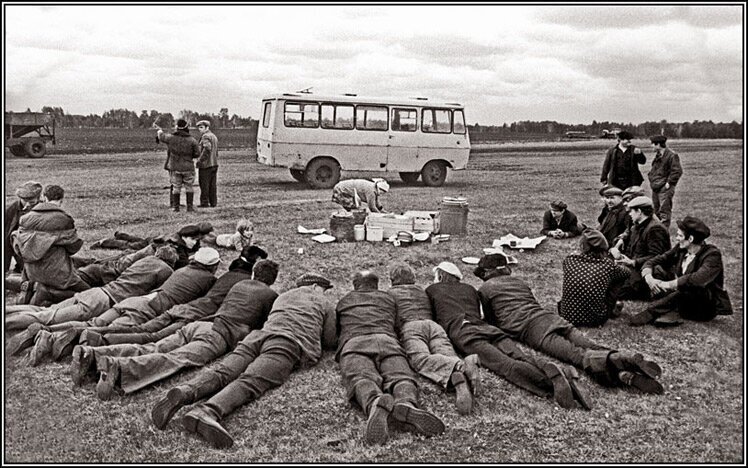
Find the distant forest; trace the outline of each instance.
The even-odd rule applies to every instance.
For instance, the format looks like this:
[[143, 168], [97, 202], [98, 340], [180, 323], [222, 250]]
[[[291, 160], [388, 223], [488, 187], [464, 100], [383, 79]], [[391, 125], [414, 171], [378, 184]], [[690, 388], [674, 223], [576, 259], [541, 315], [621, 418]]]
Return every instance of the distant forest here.
[[[590, 124], [566, 124], [553, 121], [523, 121], [500, 125], [468, 125], [470, 136], [477, 140], [487, 140], [496, 137], [500, 139], [516, 136], [563, 136], [568, 132], [582, 132], [589, 137], [605, 137], [618, 130], [625, 130], [641, 138], [659, 134], [677, 138], [722, 138], [743, 139], [743, 124], [735, 121], [729, 123], [702, 121], [675, 123], [663, 120], [658, 122], [646, 122], [638, 124], [613, 122], [600, 122], [594, 121]], [[164, 128], [173, 127], [176, 119], [183, 118], [193, 127], [201, 119], [210, 120], [212, 128], [256, 128], [257, 121], [251, 117], [243, 117], [236, 114], [230, 114], [228, 108], [221, 108], [218, 113], [198, 112], [187, 109], [180, 111], [176, 117], [169, 113], [161, 113], [155, 110], [143, 110], [139, 113], [126, 109], [111, 109], [100, 115], [94, 114], [84, 115], [66, 114], [62, 108], [45, 106], [41, 112], [53, 114], [59, 127], [78, 127], [150, 128], [154, 122]]]

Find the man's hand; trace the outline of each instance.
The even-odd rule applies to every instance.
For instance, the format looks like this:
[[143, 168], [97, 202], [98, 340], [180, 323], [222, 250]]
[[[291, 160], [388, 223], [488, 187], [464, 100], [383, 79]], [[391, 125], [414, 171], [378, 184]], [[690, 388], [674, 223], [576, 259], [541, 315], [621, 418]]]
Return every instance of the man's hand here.
[[610, 248], [609, 251], [609, 252], [611, 255], [615, 260], [619, 260], [622, 256], [621, 252], [620, 252], [619, 248], [615, 247]]
[[625, 255], [621, 254], [619, 259], [616, 260], [616, 263], [633, 268], [635, 267], [635, 260], [631, 259]]

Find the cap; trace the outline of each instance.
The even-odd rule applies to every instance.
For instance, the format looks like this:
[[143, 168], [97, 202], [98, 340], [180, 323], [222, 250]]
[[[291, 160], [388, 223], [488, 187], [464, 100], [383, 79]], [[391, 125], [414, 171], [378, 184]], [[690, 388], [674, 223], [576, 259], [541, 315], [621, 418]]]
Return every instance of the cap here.
[[210, 127], [210, 122], [207, 120], [201, 120], [196, 123], [196, 125], [197, 127], [202, 126]]
[[16, 188], [15, 195], [21, 198], [26, 199], [35, 198], [40, 196], [42, 191], [42, 185], [35, 181], [28, 181]]
[[627, 205], [630, 208], [649, 207], [653, 207], [653, 202], [649, 197], [643, 196], [637, 196], [628, 202]]
[[641, 196], [645, 195], [643, 188], [639, 186], [630, 186], [624, 190], [622, 194], [623, 198], [629, 200]]
[[484, 255], [479, 261], [478, 268], [482, 268], [488, 270], [505, 267], [508, 263], [508, 259], [506, 255], [502, 253], [494, 253], [492, 254]]
[[208, 266], [214, 265], [220, 262], [220, 256], [218, 252], [214, 249], [209, 247], [201, 247], [195, 254], [193, 258], [195, 262]]
[[593, 249], [607, 251], [609, 247], [607, 240], [603, 234], [599, 231], [591, 228], [586, 228], [582, 233], [581, 243]]
[[463, 275], [459, 269], [456, 265], [450, 262], [442, 262], [434, 268], [434, 273], [438, 269], [450, 274], [462, 280]]
[[622, 196], [623, 192], [622, 190], [617, 187], [613, 186], [607, 186], [600, 190], [600, 194], [605, 197], [620, 196]]
[[551, 201], [550, 205], [554, 210], [558, 210], [559, 211], [564, 210], [567, 208], [567, 204], [561, 200], [556, 200], [552, 202]]
[[213, 231], [214, 229], [211, 223], [209, 222], [202, 222], [197, 225], [200, 234], [207, 234]]
[[681, 220], [675, 222], [680, 230], [681, 229], [686, 236], [693, 235], [695, 239], [699, 242], [709, 237], [711, 233], [709, 227], [702, 221], [696, 217], [686, 216]]
[[304, 273], [296, 279], [296, 286], [299, 287], [312, 285], [316, 284], [325, 289], [329, 289], [333, 287], [333, 286], [328, 279], [322, 276], [312, 273]]
[[667, 137], [663, 135], [657, 135], [650, 137], [651, 144], [652, 143], [662, 145], [660, 144], [665, 144], [667, 140]]
[[177, 128], [183, 129], [188, 127], [188, 124], [186, 120], [182, 119], [178, 119], [176, 124], [177, 126]]
[[242, 249], [241, 256], [244, 260], [248, 262], [252, 260], [256, 260], [259, 258], [264, 259], [268, 257], [268, 253], [261, 248], [255, 245], [250, 245]]
[[178, 235], [185, 237], [185, 236], [190, 237], [198, 237], [201, 233], [200, 228], [196, 225], [185, 225], [178, 231]]

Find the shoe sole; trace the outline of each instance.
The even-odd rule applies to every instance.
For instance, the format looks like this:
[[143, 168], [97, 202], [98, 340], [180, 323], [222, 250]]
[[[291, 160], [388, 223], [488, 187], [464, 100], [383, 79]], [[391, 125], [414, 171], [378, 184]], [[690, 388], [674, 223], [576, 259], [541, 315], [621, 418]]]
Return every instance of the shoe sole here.
[[36, 333], [32, 335], [31, 331], [28, 329], [22, 331], [14, 336], [9, 340], [8, 353], [9, 355], [14, 356], [19, 354], [23, 351], [33, 346]]
[[575, 368], [568, 368], [568, 371], [566, 372], [567, 380], [572, 391], [573, 396], [578, 403], [582, 406], [582, 408], [588, 411], [592, 409], [588, 394], [584, 391], [579, 380], [579, 376]]
[[[465, 360], [465, 369], [463, 373], [469, 378], [470, 383], [472, 390], [473, 396], [477, 396], [479, 392], [480, 380], [480, 373], [479, 369], [480, 365], [480, 358], [474, 354], [469, 356]], [[474, 360], [469, 358], [474, 355]]]
[[52, 355], [54, 360], [57, 361], [66, 356], [71, 354], [76, 344], [77, 346], [76, 340], [78, 336], [78, 331], [70, 329], [63, 332], [58, 338], [53, 341], [52, 350]]
[[651, 394], [664, 394], [664, 387], [657, 381], [649, 377], [643, 375], [635, 374], [632, 380], [631, 385], [639, 390], [644, 393]]
[[662, 370], [660, 366], [655, 362], [644, 359], [643, 355], [637, 352], [634, 356], [634, 362], [638, 369], [640, 370], [649, 377], [653, 379], [657, 379], [661, 376]]
[[561, 369], [557, 364], [549, 362], [543, 366], [544, 373], [550, 378], [553, 388], [553, 399], [562, 407], [568, 409], [574, 409], [578, 407], [576, 400], [574, 398], [574, 394], [568, 379]]
[[365, 443], [371, 445], [382, 445], [389, 439], [388, 423], [388, 417], [393, 407], [394, 402], [391, 395], [385, 394], [378, 398], [367, 421], [364, 439]]
[[151, 418], [155, 426], [159, 429], [163, 430], [173, 417], [176, 412], [184, 405], [182, 392], [175, 388], [171, 388], [161, 400], [156, 403], [151, 413]]
[[189, 414], [187, 414], [183, 419], [183, 425], [188, 432], [194, 433], [200, 435], [205, 440], [215, 447], [220, 449], [229, 448], [233, 445], [233, 439], [229, 436], [211, 425], [205, 423], [200, 419]]
[[426, 436], [435, 436], [443, 433], [445, 429], [444, 423], [436, 416], [426, 411], [403, 404], [396, 404], [393, 409], [393, 415], [396, 420], [403, 422], [413, 427], [417, 433]]
[[82, 386], [84, 380], [89, 371], [90, 368], [93, 361], [93, 353], [86, 354], [85, 350], [81, 347], [77, 346], [73, 348], [72, 358], [70, 368], [70, 374], [74, 385], [78, 387]]
[[456, 407], [459, 414], [464, 415], [468, 415], [472, 412], [473, 404], [473, 397], [470, 391], [467, 381], [466, 381], [455, 386], [456, 398]]
[[34, 368], [44, 362], [46, 357], [50, 355], [52, 350], [52, 346], [50, 344], [48, 348], [44, 349], [40, 346], [41, 340], [37, 340], [37, 341], [29, 354], [29, 365]]

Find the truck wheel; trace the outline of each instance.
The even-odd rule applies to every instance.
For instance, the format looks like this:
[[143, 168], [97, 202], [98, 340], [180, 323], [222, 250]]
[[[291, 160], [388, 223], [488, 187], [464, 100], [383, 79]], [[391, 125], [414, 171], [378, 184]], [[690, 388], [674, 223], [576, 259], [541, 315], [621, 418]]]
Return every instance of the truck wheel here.
[[25, 157], [26, 153], [23, 145], [19, 144], [15, 144], [17, 145], [13, 145], [9, 148], [11, 152], [14, 156], [21, 157]]
[[290, 172], [292, 176], [295, 180], [299, 182], [303, 182], [306, 180], [305, 177], [305, 171], [303, 170], [294, 169], [290, 169]]
[[317, 158], [307, 165], [305, 173], [306, 180], [311, 188], [320, 189], [328, 189], [333, 187], [340, 180], [340, 165], [333, 158]]
[[40, 139], [29, 139], [29, 141], [25, 142], [24, 148], [27, 156], [33, 158], [42, 158], [46, 153], [46, 145], [44, 141]]
[[421, 174], [424, 185], [432, 187], [439, 187], [443, 185], [446, 179], [447, 173], [447, 167], [445, 163], [441, 161], [430, 161], [422, 168]]
[[414, 184], [417, 181], [421, 174], [418, 172], [400, 172], [399, 174], [404, 183], [410, 184]]

